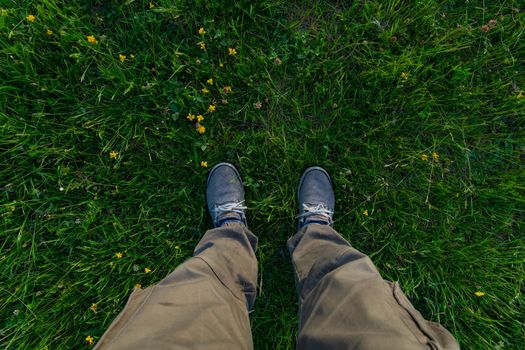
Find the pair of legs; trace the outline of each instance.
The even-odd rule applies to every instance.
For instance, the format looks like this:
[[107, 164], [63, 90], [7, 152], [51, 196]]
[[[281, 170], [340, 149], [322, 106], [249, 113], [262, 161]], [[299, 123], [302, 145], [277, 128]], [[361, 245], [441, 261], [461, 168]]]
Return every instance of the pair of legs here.
[[[233, 166], [221, 163], [210, 172], [207, 187], [208, 206], [216, 228], [208, 230], [195, 249], [194, 256], [178, 267], [168, 276], [156, 285], [145, 289], [137, 289], [131, 295], [125, 308], [113, 322], [97, 345], [95, 349], [211, 349], [218, 350], [253, 349], [248, 313], [255, 301], [257, 277], [256, 236], [247, 228], [243, 203], [244, 197], [241, 179]], [[288, 242], [296, 277], [300, 304], [297, 349], [392, 349], [396, 350], [429, 349], [460, 349], [455, 340], [449, 332], [438, 324], [427, 321], [416, 311], [397, 285], [383, 280], [368, 256], [356, 250], [331, 227], [334, 204], [332, 185], [328, 175], [322, 168], [308, 168], [302, 176], [298, 190], [299, 214], [298, 231]]]

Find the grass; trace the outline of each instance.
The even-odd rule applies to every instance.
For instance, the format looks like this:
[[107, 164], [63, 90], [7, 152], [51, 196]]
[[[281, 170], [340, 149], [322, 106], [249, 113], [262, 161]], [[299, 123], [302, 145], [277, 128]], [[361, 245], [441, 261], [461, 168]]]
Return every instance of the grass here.
[[[87, 335], [98, 339], [124, 305], [135, 284], [147, 286], [157, 282], [188, 257], [205, 230], [212, 226], [205, 209], [204, 188], [207, 169], [199, 165], [230, 161], [239, 168], [245, 180], [250, 228], [259, 236], [260, 293], [251, 317], [256, 349], [293, 349], [297, 324], [297, 301], [285, 240], [294, 233], [295, 189], [300, 173], [308, 165], [319, 164], [331, 172], [336, 186], [337, 207], [335, 227], [357, 248], [370, 255], [386, 279], [397, 280], [423, 315], [446, 326], [458, 339], [463, 349], [523, 349], [525, 345], [525, 213], [525, 13], [522, 1], [314, 1], [196, 1], [176, 0], [140, 1], [5, 1], [1, 2], [0, 25], [0, 199], [0, 345], [6, 349], [88, 349]], [[200, 136], [186, 114], [204, 114], [205, 133]], [[215, 113], [204, 113], [209, 104], [217, 104]], [[206, 51], [200, 50], [198, 42], [205, 41]], [[227, 49], [235, 48], [238, 54], [230, 56]], [[86, 40], [92, 34], [97, 43]]]

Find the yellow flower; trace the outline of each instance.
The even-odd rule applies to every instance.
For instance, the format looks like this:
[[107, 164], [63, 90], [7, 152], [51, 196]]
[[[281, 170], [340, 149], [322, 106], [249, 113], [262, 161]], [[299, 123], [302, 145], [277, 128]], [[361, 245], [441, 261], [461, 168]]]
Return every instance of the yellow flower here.
[[186, 117], [186, 119], [190, 120], [188, 121], [192, 121], [196, 118], [195, 117], [193, 114], [189, 113]]
[[116, 159], [119, 153], [119, 152], [114, 150], [109, 153], [110, 159]]
[[426, 161], [428, 161], [429, 157], [427, 154], [422, 154], [421, 156], [421, 160]]
[[36, 17], [33, 15], [31, 14], [27, 16], [26, 19], [31, 22], [35, 22], [36, 21]]
[[205, 128], [205, 127], [199, 124], [197, 124], [197, 132], [202, 135], [203, 134], [204, 134], [206, 129]]
[[206, 32], [204, 28], [202, 27], [200, 28], [199, 28], [198, 32], [201, 36], [202, 35], [206, 34]]
[[477, 297], [481, 297], [485, 296], [485, 293], [481, 291], [477, 291], [474, 293]]
[[432, 155], [433, 160], [436, 161], [438, 160], [440, 156], [439, 157], [439, 153], [435, 152], [433, 152]]
[[206, 46], [204, 42], [199, 42], [198, 44], [201, 50], [205, 50], [206, 48]]
[[206, 82], [210, 85], [213, 85], [213, 78], [209, 78]]
[[96, 312], [97, 310], [97, 305], [96, 303], [92, 303], [91, 307], [90, 308], [91, 311]]
[[152, 270], [146, 267], [144, 270], [145, 273], [147, 274], [151, 272]]
[[123, 62], [126, 60], [126, 55], [122, 54], [119, 54], [119, 59], [122, 63]]
[[88, 42], [93, 44], [97, 44], [98, 42], [98, 40], [94, 37], [96, 36], [90, 35], [86, 37]]
[[205, 86], [202, 90], [201, 88], [201, 92], [204, 94], [206, 94], [210, 92]]
[[220, 68], [223, 68], [224, 66], [223, 62], [222, 64], [221, 62], [219, 65]]
[[149, 2], [149, 8], [151, 9], [155, 7], [155, 5], [151, 2]]
[[204, 119], [205, 118], [201, 115], [197, 115], [196, 119], [197, 117], [197, 122], [199, 122], [199, 123], [203, 121]]
[[9, 208], [11, 212], [12, 210], [12, 212], [16, 210], [16, 207], [14, 205], [10, 205]]
[[216, 110], [216, 106], [214, 105], [209, 105], [208, 110], [206, 110], [210, 113], [212, 113]]
[[135, 288], [137, 289], [141, 289], [142, 285], [140, 283], [136, 283], [138, 284], [135, 284]]
[[406, 79], [407, 81], [409, 77], [409, 73], [405, 72], [402, 72], [401, 74], [401, 78], [406, 81]]
[[121, 252], [117, 252], [116, 254], [115, 252], [115, 256], [119, 259], [120, 259], [124, 256], [123, 255]]
[[368, 215], [369, 217], [369, 213], [367, 209], [365, 209], [362, 214], [367, 217]]
[[232, 56], [234, 56], [238, 53], [237, 52], [235, 48], [229, 48], [228, 50], [228, 54]]
[[232, 87], [230, 86], [225, 86], [224, 88], [223, 86], [223, 91], [226, 93], [230, 93], [232, 91]]
[[94, 338], [93, 337], [89, 335], [90, 336], [88, 336], [84, 339], [90, 344], [88, 345], [93, 345], [94, 341]]
[[200, 164], [201, 167], [208, 167], [208, 165], [207, 161], [201, 161]]
[[53, 31], [49, 29], [47, 29], [46, 32], [48, 36], [52, 36], [53, 35]]

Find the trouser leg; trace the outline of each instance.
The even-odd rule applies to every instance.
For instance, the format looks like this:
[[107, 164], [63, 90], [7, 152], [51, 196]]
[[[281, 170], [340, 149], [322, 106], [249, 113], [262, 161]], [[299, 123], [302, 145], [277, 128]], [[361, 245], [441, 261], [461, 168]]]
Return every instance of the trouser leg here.
[[457, 342], [447, 330], [438, 324], [424, 320], [422, 316], [411, 304], [397, 284], [384, 281], [369, 257], [355, 249], [333, 229], [326, 225], [307, 225], [288, 241], [288, 247], [291, 254], [296, 275], [300, 304], [297, 349], [321, 350], [325, 349], [394, 350], [444, 349], [448, 350], [459, 349]]
[[96, 349], [211, 349], [216, 350], [253, 349], [248, 312], [256, 299], [257, 265], [255, 254], [257, 238], [240, 223], [226, 223], [223, 227], [212, 229], [206, 233], [195, 249], [194, 256], [179, 266], [169, 275], [156, 285], [143, 289], [137, 289], [131, 295], [124, 309], [113, 322], [97, 345]]

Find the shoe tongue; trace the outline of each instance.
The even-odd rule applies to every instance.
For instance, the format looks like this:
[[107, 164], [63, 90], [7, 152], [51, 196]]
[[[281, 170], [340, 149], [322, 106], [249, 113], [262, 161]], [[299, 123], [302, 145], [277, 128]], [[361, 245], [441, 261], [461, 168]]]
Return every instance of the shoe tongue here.
[[304, 224], [307, 224], [311, 222], [322, 222], [326, 224], [329, 224], [329, 218], [327, 218], [327, 216], [319, 214], [315, 214], [309, 216], [305, 219]]
[[225, 213], [221, 213], [216, 219], [216, 224], [219, 225], [220, 225], [220, 223], [226, 220], [231, 219], [242, 221], [244, 224], [245, 222], [245, 221], [241, 215], [241, 214], [234, 212], [223, 212]]

